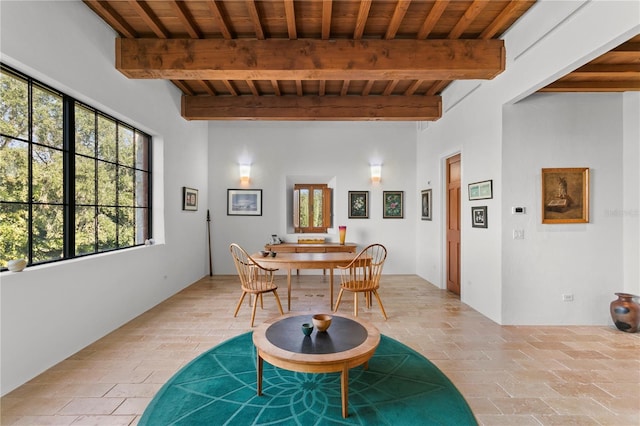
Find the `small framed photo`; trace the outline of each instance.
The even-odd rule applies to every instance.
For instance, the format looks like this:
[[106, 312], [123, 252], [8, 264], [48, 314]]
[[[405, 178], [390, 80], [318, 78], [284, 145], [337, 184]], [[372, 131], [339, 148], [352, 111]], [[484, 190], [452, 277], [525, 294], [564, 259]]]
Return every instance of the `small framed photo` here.
[[403, 218], [403, 191], [383, 191], [383, 218]]
[[432, 189], [427, 189], [421, 191], [422, 220], [432, 220]]
[[369, 218], [369, 191], [348, 191], [348, 203], [349, 207], [348, 218], [353, 219], [363, 218], [365, 219]]
[[542, 168], [542, 224], [589, 223], [589, 168]]
[[475, 206], [471, 207], [472, 219], [472, 227], [479, 228], [488, 228], [487, 206]]
[[183, 187], [183, 203], [182, 210], [193, 211], [198, 211], [198, 190], [193, 188]]
[[228, 189], [227, 192], [228, 195], [227, 200], [227, 215], [252, 216], [262, 216], [262, 190], [260, 189], [253, 190], [247, 189]]
[[488, 180], [486, 181], [472, 183], [468, 185], [469, 199], [470, 200], [492, 199], [492, 180]]

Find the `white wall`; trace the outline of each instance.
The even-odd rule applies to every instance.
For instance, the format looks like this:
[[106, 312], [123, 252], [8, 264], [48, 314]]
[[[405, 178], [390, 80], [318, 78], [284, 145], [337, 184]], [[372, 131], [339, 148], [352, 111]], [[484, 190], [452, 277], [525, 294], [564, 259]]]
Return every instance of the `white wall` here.
[[[463, 301], [498, 323], [504, 323], [503, 310], [512, 303], [504, 289], [518, 283], [507, 282], [503, 276], [503, 232], [511, 235], [512, 229], [503, 225], [503, 219], [507, 214], [502, 193], [507, 177], [503, 175], [502, 165], [513, 160], [504, 150], [502, 114], [503, 106], [525, 98], [543, 86], [636, 35], [640, 32], [640, 3], [633, 1], [542, 1], [535, 4], [505, 36], [507, 60], [506, 70], [492, 81], [455, 82], [443, 94], [443, 117], [418, 134], [417, 159], [417, 182], [431, 182], [434, 192], [434, 220], [420, 222], [417, 229], [417, 273], [440, 287], [445, 287], [445, 260], [441, 253], [444, 246], [443, 159], [458, 151], [462, 154], [462, 243], [461, 297]], [[494, 187], [494, 199], [469, 202], [466, 191], [468, 183], [492, 178]], [[473, 205], [487, 205], [489, 229], [471, 228], [469, 207]], [[557, 312], [548, 309], [539, 323], [559, 324], [567, 320]], [[627, 176], [633, 179], [629, 183], [637, 188], [640, 183], [631, 171], [639, 168], [636, 154], [625, 167]], [[637, 135], [637, 125], [627, 124], [629, 138], [625, 142], [625, 150], [635, 151], [637, 143], [631, 135]], [[627, 284], [637, 273], [637, 267], [625, 266]], [[637, 257], [627, 261], [626, 266], [637, 261], [638, 249], [630, 237], [628, 244]], [[637, 214], [627, 215], [627, 228], [638, 222]], [[589, 316], [589, 321], [604, 322], [599, 311]], [[594, 265], [600, 276], [606, 274], [606, 265]], [[635, 107], [624, 112], [630, 120], [637, 111]], [[630, 201], [632, 212], [638, 201]], [[621, 278], [620, 271], [614, 271], [614, 276]], [[621, 235], [617, 244], [623, 244]]]
[[640, 155], [640, 92], [625, 92], [623, 96], [623, 160], [622, 164], [623, 174], [623, 204], [620, 212], [623, 222], [623, 246], [624, 284], [623, 292], [640, 295]]
[[[259, 251], [269, 240], [270, 234], [277, 234], [289, 241], [297, 241], [298, 235], [287, 234], [286, 177], [301, 176], [335, 177], [334, 202], [334, 225], [347, 225], [347, 240], [361, 246], [375, 242], [383, 243], [389, 251], [384, 273], [410, 274], [415, 272], [415, 225], [419, 212], [419, 193], [415, 184], [415, 123], [287, 122], [212, 122], [209, 126], [209, 160], [210, 178], [209, 195], [212, 220], [212, 238], [214, 246], [214, 274], [236, 273], [227, 246], [235, 241], [251, 252]], [[240, 188], [238, 165], [242, 159], [252, 162], [250, 189], [263, 189], [263, 216], [226, 216], [227, 189]], [[382, 219], [382, 194], [385, 190], [404, 191], [404, 219]], [[349, 190], [370, 191], [369, 219], [348, 219], [348, 194]], [[383, 162], [381, 184], [371, 184], [369, 163], [373, 161]], [[329, 235], [320, 235], [337, 242], [337, 231], [333, 230]], [[319, 271], [303, 271], [307, 273], [322, 273]]]
[[[502, 210], [504, 214], [502, 239], [503, 267], [503, 324], [607, 324], [610, 319], [608, 305], [616, 291], [623, 291], [623, 221], [620, 213], [623, 203], [623, 175], [622, 171], [623, 147], [622, 127], [623, 107], [621, 94], [538, 94], [504, 108], [503, 159], [503, 197]], [[541, 168], [590, 167], [590, 215], [588, 224], [542, 224], [541, 209]], [[526, 215], [510, 215], [512, 206], [525, 206]], [[512, 239], [515, 229], [524, 230], [524, 240]], [[563, 302], [562, 294], [573, 294], [574, 302]]]
[[159, 243], [154, 246], [137, 248], [75, 260], [28, 268], [22, 273], [2, 272], [0, 286], [1, 320], [1, 393], [4, 394], [140, 314], [206, 274], [206, 209], [188, 213], [181, 211], [181, 186], [201, 188], [200, 204], [207, 206], [207, 129], [205, 123], [188, 123], [180, 117], [178, 89], [165, 82], [128, 80], [114, 69], [114, 42], [116, 34], [80, 1], [65, 2], [4, 1], [0, 3], [2, 61], [48, 84], [142, 129], [154, 136], [154, 205], [154, 237]]

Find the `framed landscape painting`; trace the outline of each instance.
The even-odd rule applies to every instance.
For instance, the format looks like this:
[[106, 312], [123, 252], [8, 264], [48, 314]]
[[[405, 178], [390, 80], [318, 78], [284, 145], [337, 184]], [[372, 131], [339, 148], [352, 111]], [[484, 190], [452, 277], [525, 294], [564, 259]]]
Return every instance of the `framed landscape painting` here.
[[468, 185], [469, 200], [472, 201], [472, 200], [491, 199], [492, 197], [492, 180], [485, 181], [472, 183]]
[[350, 219], [363, 218], [369, 218], [369, 191], [349, 191], [348, 196], [348, 201], [349, 209], [348, 216]]
[[227, 215], [252, 216], [262, 216], [262, 190], [260, 189], [255, 190], [245, 189], [227, 189], [228, 196], [227, 199]]
[[543, 168], [541, 173], [542, 179], [542, 224], [579, 223], [589, 223], [589, 168]]
[[383, 218], [403, 218], [403, 191], [383, 191]]

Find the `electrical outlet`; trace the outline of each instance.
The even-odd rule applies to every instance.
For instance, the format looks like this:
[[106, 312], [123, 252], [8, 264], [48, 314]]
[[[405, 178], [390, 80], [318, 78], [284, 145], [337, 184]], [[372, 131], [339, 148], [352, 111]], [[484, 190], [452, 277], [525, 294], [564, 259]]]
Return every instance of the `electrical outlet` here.
[[513, 239], [524, 239], [524, 230], [522, 229], [514, 229], [513, 232]]
[[572, 294], [563, 294], [562, 296], [562, 300], [565, 302], [570, 302], [574, 301], [574, 295]]

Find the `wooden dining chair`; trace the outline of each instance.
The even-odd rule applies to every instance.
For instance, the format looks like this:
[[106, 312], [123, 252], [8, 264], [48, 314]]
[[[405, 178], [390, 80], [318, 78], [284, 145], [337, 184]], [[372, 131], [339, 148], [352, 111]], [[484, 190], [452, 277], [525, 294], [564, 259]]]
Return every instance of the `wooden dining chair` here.
[[380, 244], [371, 244], [365, 248], [354, 258], [352, 262], [344, 267], [338, 266], [341, 278], [340, 291], [335, 305], [334, 312], [337, 312], [344, 291], [354, 292], [354, 316], [358, 316], [358, 293], [364, 293], [367, 307], [371, 307], [371, 297], [372, 293], [376, 297], [383, 315], [386, 321], [387, 316], [378, 292], [380, 277], [387, 254], [386, 248]]
[[274, 284], [274, 273], [278, 269], [272, 269], [264, 268], [255, 262], [247, 252], [236, 243], [231, 243], [230, 249], [241, 283], [242, 293], [234, 313], [235, 318], [246, 295], [251, 294], [250, 298], [255, 297], [252, 303], [251, 327], [253, 327], [258, 299], [260, 299], [261, 308], [263, 308], [262, 294], [269, 292], [273, 292], [281, 315], [284, 315], [280, 300], [277, 291], [277, 285]]

